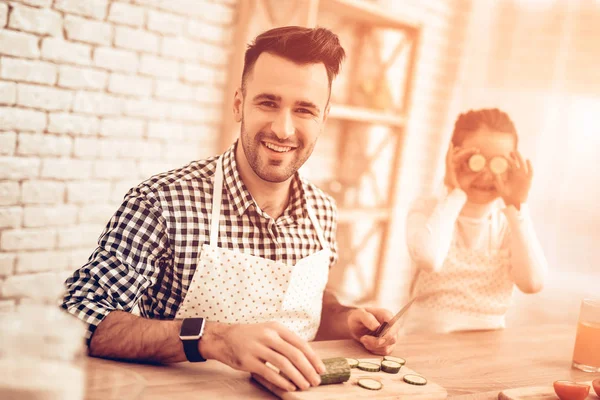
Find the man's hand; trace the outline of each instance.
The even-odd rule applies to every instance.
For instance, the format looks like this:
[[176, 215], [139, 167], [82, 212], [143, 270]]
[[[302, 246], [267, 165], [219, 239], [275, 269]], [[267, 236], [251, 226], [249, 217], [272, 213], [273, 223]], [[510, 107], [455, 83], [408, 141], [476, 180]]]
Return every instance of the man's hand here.
[[372, 353], [380, 355], [389, 355], [394, 349], [397, 339], [397, 335], [399, 328], [398, 324], [389, 329], [387, 333], [380, 338], [370, 335], [370, 333], [376, 330], [382, 323], [390, 320], [394, 315], [388, 310], [380, 308], [360, 308], [351, 311], [348, 315], [348, 325], [352, 338], [358, 341], [368, 350]]
[[[294, 391], [297, 387], [303, 390], [320, 384], [320, 374], [325, 372], [325, 366], [307, 342], [279, 323], [273, 322], [255, 324], [213, 325], [214, 329], [208, 329], [201, 341], [201, 353], [206, 357], [215, 359], [235, 369], [249, 372], [262, 378], [286, 391]], [[278, 369], [290, 379], [291, 383], [271, 367], [267, 366], [267, 362]], [[204, 349], [202, 343], [206, 339]]]

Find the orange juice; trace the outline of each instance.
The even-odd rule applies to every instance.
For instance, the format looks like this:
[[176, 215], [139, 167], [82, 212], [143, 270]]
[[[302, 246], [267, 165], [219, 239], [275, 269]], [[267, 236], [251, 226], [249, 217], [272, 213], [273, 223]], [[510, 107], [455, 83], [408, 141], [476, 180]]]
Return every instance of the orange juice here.
[[576, 363], [591, 367], [600, 368], [600, 323], [584, 322], [580, 321], [578, 325], [573, 357], [573, 361]]

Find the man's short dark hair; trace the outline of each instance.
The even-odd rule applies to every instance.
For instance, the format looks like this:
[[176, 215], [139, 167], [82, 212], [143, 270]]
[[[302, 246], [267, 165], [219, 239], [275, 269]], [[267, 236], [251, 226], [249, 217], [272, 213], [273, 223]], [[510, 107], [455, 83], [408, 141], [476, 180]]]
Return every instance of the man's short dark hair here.
[[297, 26], [287, 26], [271, 29], [261, 34], [248, 46], [245, 55], [242, 77], [242, 90], [245, 94], [245, 85], [247, 76], [252, 70], [261, 53], [266, 52], [285, 58], [298, 64], [312, 64], [323, 63], [326, 69], [329, 83], [329, 89], [334, 78], [339, 72], [345, 56], [345, 52], [339, 41], [338, 36], [326, 28], [308, 28]]

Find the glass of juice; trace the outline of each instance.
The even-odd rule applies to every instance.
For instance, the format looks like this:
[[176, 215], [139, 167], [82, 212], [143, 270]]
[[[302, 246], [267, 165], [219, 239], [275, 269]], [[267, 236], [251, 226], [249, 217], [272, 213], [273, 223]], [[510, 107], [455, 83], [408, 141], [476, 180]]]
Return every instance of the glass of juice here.
[[587, 298], [582, 300], [579, 317], [574, 350], [572, 367], [588, 372], [600, 372], [600, 299], [591, 299]]

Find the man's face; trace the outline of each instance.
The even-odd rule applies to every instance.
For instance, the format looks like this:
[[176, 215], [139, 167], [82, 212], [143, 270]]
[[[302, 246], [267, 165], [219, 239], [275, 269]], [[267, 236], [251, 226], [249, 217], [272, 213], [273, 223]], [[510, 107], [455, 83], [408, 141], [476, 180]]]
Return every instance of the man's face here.
[[241, 143], [247, 160], [254, 173], [264, 181], [273, 182], [283, 182], [291, 178], [311, 155], [318, 137], [323, 128], [328, 111], [329, 84], [326, 70], [323, 63], [300, 65], [281, 57], [268, 53], [262, 53], [258, 58], [251, 72], [247, 75], [245, 85], [245, 95], [239, 88], [235, 95], [234, 110], [237, 122], [241, 121]]

